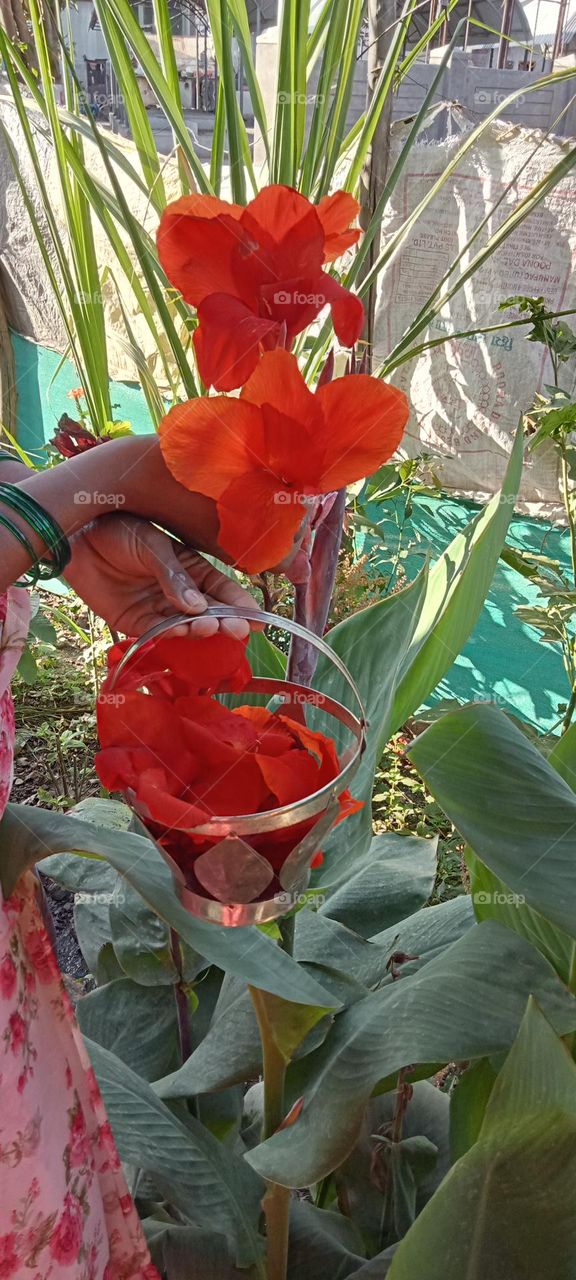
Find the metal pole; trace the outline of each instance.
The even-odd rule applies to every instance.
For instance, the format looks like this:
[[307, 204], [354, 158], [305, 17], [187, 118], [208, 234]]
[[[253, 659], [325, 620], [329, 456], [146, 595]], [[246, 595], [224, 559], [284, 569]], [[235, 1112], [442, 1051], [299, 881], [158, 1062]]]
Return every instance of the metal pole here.
[[[430, 29], [435, 21], [437, 16], [439, 0], [430, 0], [430, 6], [428, 28]], [[431, 41], [427, 42], [425, 56], [425, 61], [429, 64], [430, 58]]]
[[563, 50], [564, 32], [564, 26], [568, 4], [568, 0], [560, 0], [557, 25], [552, 55], [552, 63], [561, 55]]
[[504, 69], [506, 61], [509, 44], [509, 38], [511, 32], [515, 0], [504, 0], [503, 14], [501, 28], [501, 33], [498, 51], [497, 68]]
[[472, 4], [473, 0], [468, 0], [468, 5], [466, 23], [464, 36], [463, 47], [464, 51], [466, 51], [468, 47], [469, 36], [471, 15], [472, 15]]

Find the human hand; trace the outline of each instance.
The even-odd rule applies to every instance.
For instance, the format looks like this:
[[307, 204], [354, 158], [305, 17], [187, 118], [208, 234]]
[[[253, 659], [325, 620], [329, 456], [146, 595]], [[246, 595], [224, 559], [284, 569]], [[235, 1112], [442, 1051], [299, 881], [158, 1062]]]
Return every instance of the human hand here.
[[220, 603], [243, 609], [259, 609], [258, 602], [235, 580], [220, 572], [201, 555], [177, 542], [146, 520], [119, 513], [101, 517], [74, 536], [71, 542], [72, 556], [65, 575], [67, 581], [91, 609], [105, 620], [111, 628], [130, 636], [140, 636], [156, 623], [177, 613], [189, 613], [195, 635], [210, 636], [220, 628], [238, 638], [246, 637], [250, 629], [248, 621], [240, 619], [219, 619], [202, 616], [208, 605]]

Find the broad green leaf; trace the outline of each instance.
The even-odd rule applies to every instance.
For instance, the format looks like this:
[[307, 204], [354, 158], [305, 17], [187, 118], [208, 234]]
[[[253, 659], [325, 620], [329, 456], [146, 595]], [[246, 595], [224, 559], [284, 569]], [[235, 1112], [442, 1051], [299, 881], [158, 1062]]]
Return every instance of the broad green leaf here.
[[303, 1199], [294, 1199], [290, 1207], [290, 1228], [287, 1280], [341, 1280], [356, 1270], [365, 1257], [365, 1250], [361, 1237], [347, 1216], [339, 1213], [321, 1209]]
[[320, 908], [320, 913], [337, 920], [364, 937], [368, 937], [416, 911], [426, 903], [432, 891], [435, 882], [437, 839], [428, 840], [392, 833], [383, 833], [373, 838], [365, 863], [329, 896]]
[[470, 1065], [458, 1079], [450, 1094], [450, 1145], [453, 1161], [461, 1158], [477, 1141], [484, 1119], [487, 1104], [498, 1075], [487, 1058]]
[[503, 712], [491, 705], [469, 705], [434, 724], [413, 744], [408, 754], [426, 780], [427, 786], [464, 837], [472, 850], [512, 891], [571, 936], [576, 938], [576, 879], [574, 875], [574, 853], [576, 846], [576, 795], [530, 740]]
[[257, 1231], [262, 1185], [241, 1159], [222, 1145], [190, 1115], [185, 1124], [176, 1118], [145, 1082], [114, 1055], [94, 1042], [87, 1040], [87, 1047], [102, 1093], [121, 1158], [153, 1176], [188, 1222], [213, 1230], [215, 1222], [234, 1252], [236, 1264], [244, 1268], [260, 1257], [261, 1245]]
[[[361, 1132], [352, 1152], [334, 1175], [340, 1204], [345, 1205], [347, 1214], [358, 1228], [370, 1254], [378, 1252], [384, 1240], [385, 1188], [390, 1185], [395, 1171], [392, 1151], [388, 1141], [393, 1124], [397, 1097], [395, 1090], [371, 1100], [365, 1115]], [[414, 1085], [403, 1115], [401, 1135], [404, 1145], [398, 1144], [400, 1178], [396, 1177], [399, 1203], [394, 1207], [395, 1196], [393, 1190], [386, 1208], [407, 1209], [410, 1217], [409, 1225], [431, 1197], [450, 1167], [449, 1138], [449, 1097], [428, 1081], [422, 1080]], [[420, 1151], [417, 1144], [422, 1138], [425, 1145]], [[407, 1229], [404, 1224], [400, 1234]]]
[[240, 1271], [234, 1265], [225, 1237], [214, 1228], [210, 1230], [175, 1224], [169, 1224], [159, 1219], [149, 1218], [142, 1222], [153, 1261], [162, 1274], [169, 1276], [171, 1280], [256, 1280], [257, 1273], [254, 1268]]
[[572, 938], [564, 931], [522, 900], [521, 895], [516, 894], [468, 849], [465, 855], [471, 878], [471, 892], [475, 915], [478, 920], [494, 918], [528, 939], [553, 966], [564, 982], [569, 983], [574, 944]]
[[0, 865], [4, 894], [8, 896], [22, 871], [50, 853], [71, 852], [105, 858], [141, 895], [151, 908], [177, 932], [184, 942], [210, 962], [287, 999], [306, 1004], [335, 1005], [331, 997], [267, 936], [255, 928], [229, 929], [197, 920], [181, 904], [176, 894], [171, 873], [153, 842], [132, 833], [99, 829], [70, 817], [32, 807], [9, 804], [0, 822]]
[[367, 1262], [356, 1271], [349, 1273], [349, 1280], [385, 1280], [389, 1275], [393, 1257], [396, 1250], [396, 1244], [383, 1251], [372, 1259]]
[[[175, 1072], [156, 1082], [155, 1089], [161, 1098], [174, 1099], [224, 1089], [240, 1082], [246, 1082], [260, 1075], [262, 1068], [262, 1052], [260, 1036], [253, 1002], [245, 985], [238, 980], [226, 977], [210, 1024], [188, 1060]], [[297, 1043], [295, 1047], [297, 1056], [310, 1051], [322, 1042], [327, 1028], [316, 1027], [317, 1020], [306, 1006], [292, 1005], [294, 1025], [287, 1028], [289, 1035], [291, 1028]]]
[[224, 992], [217, 1005], [210, 1025], [202, 1039], [186, 1062], [177, 1070], [156, 1082], [155, 1091], [164, 1099], [184, 1098], [225, 1088], [254, 1078], [261, 1073], [262, 1055], [258, 1027], [253, 1005], [244, 983], [235, 980], [227, 983], [228, 993]]
[[449, 946], [470, 931], [474, 925], [474, 912], [469, 896], [461, 895], [437, 905], [421, 910], [374, 936], [370, 941], [389, 954], [400, 952], [411, 957], [402, 963], [401, 974], [407, 976], [437, 957]]
[[108, 798], [92, 797], [86, 797], [69, 811], [72, 816], [92, 824], [97, 827], [108, 828], [114, 830], [128, 830], [132, 819], [132, 812], [124, 802]]
[[576, 721], [569, 728], [558, 740], [548, 755], [548, 761], [570, 787], [576, 791]]
[[517, 1037], [491, 1093], [478, 1141], [455, 1165], [398, 1248], [390, 1270], [390, 1280], [411, 1280], [425, 1273], [427, 1280], [477, 1280], [481, 1275], [496, 1280], [525, 1276], [533, 1280], [571, 1280], [576, 1252], [576, 1065], [538, 1008], [531, 1002]]
[[299, 962], [320, 966], [324, 965], [355, 979], [366, 987], [379, 979], [375, 975], [384, 976], [389, 955], [389, 950], [374, 945], [357, 934], [347, 927], [323, 913], [304, 908], [296, 916], [294, 947], [294, 955]]
[[273, 1042], [285, 1062], [289, 1063], [295, 1052], [307, 1035], [326, 1014], [330, 1012], [330, 1008], [299, 1005], [250, 986], [250, 993], [256, 1013], [260, 1032]]
[[119, 900], [111, 904], [110, 911], [111, 936], [117, 958], [125, 974], [135, 982], [147, 986], [155, 987], [174, 983], [178, 975], [170, 947], [170, 932], [165, 922], [146, 905], [139, 893], [124, 881], [124, 890]]
[[[338, 922], [325, 915], [305, 909], [297, 914], [294, 948], [294, 957], [308, 965], [329, 966], [332, 970], [346, 974], [364, 987], [371, 988], [393, 981], [393, 972], [405, 978], [439, 955], [474, 926], [475, 920], [470, 897], [463, 895], [438, 905], [418, 911], [368, 940], [362, 938]], [[345, 1003], [352, 1003], [352, 995]]]
[[94, 975], [98, 973], [100, 955], [104, 947], [111, 943], [110, 916], [110, 899], [121, 881], [115, 876], [116, 884], [111, 893], [79, 893], [74, 904], [74, 926], [80, 948], [89, 971]]
[[[325, 638], [345, 664], [357, 683], [362, 698], [368, 721], [366, 749], [352, 787], [353, 795], [364, 802], [364, 810], [343, 822], [327, 843], [326, 858], [319, 881], [323, 886], [336, 883], [349, 874], [355, 859], [365, 852], [370, 842], [372, 827], [370, 800], [372, 795], [374, 774], [382, 743], [388, 737], [394, 696], [401, 669], [413, 640], [425, 598], [427, 574], [425, 570], [413, 583], [390, 600], [385, 599], [351, 616], [331, 630]], [[328, 659], [320, 658], [314, 682], [315, 687], [353, 709], [351, 693], [344, 679]]]
[[141, 1077], [150, 1082], [174, 1069], [178, 1061], [178, 1033], [174, 993], [162, 987], [143, 987], [125, 977], [100, 987], [82, 998], [77, 1007], [77, 1015], [82, 1032], [89, 1038], [112, 1052]]
[[346, 1157], [356, 1141], [368, 1099], [380, 1080], [410, 1063], [457, 1061], [483, 1057], [507, 1049], [517, 1033], [529, 994], [533, 993], [558, 1032], [564, 1035], [576, 1026], [576, 1002], [547, 963], [524, 939], [490, 920], [476, 927], [414, 975], [390, 984], [341, 1013], [323, 1046], [306, 1063], [308, 1070], [316, 1066], [304, 1091], [304, 1108], [293, 1125], [271, 1137], [246, 1157], [264, 1177], [292, 1186], [307, 1186], [328, 1174]]
[[[430, 569], [425, 597], [416, 629], [399, 672], [389, 732], [399, 729], [429, 696], [458, 655], [473, 629], [489, 590], [513, 512], [522, 470], [523, 448], [522, 425], [519, 425], [501, 491], [491, 501], [451, 543]], [[389, 607], [397, 608], [401, 592], [389, 599]]]

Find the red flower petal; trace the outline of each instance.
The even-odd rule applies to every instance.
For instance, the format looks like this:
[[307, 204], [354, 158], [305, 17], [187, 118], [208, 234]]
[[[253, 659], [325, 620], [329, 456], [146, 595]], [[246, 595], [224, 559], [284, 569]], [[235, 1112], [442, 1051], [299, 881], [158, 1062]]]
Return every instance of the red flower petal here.
[[238, 751], [248, 751], [255, 748], [258, 740], [258, 730], [247, 718], [242, 718], [213, 698], [204, 696], [190, 696], [177, 699], [174, 705], [175, 712], [184, 720], [189, 721], [207, 731], [212, 739]]
[[222, 495], [218, 503], [218, 515], [220, 523], [219, 544], [236, 565], [252, 575], [279, 564], [291, 551], [297, 533], [306, 515], [306, 507], [299, 501], [278, 501], [279, 494], [284, 492], [273, 475], [260, 470], [253, 470], [233, 481]]
[[360, 207], [357, 201], [349, 192], [338, 191], [322, 198], [316, 208], [325, 233], [325, 239], [324, 262], [330, 262], [341, 255], [346, 249], [357, 242], [361, 233], [359, 228], [350, 228], [350, 223], [357, 217]]
[[322, 407], [327, 427], [325, 439], [325, 467], [322, 479], [322, 491], [328, 492], [342, 487], [371, 474], [391, 456], [400, 443], [409, 414], [409, 407], [404, 393], [376, 378], [361, 374], [338, 379], [321, 387], [316, 393]]
[[232, 255], [240, 240], [245, 239], [238, 222], [243, 210], [240, 206], [229, 205], [214, 197], [193, 195], [184, 197], [168, 205], [162, 215], [157, 234], [157, 243], [160, 262], [169, 279], [188, 301], [196, 306], [206, 297], [215, 292], [238, 295], [232, 271]]
[[317, 761], [306, 752], [295, 750], [275, 758], [259, 755], [255, 757], [267, 787], [274, 796], [279, 806], [287, 805], [311, 795], [319, 789], [319, 779], [320, 769]]
[[166, 829], [186, 830], [202, 824], [208, 820], [209, 814], [203, 806], [197, 804], [170, 794], [162, 785], [161, 780], [152, 773], [141, 776], [136, 794], [140, 813], [148, 820]]
[[243, 301], [222, 292], [214, 292], [203, 300], [198, 307], [199, 327], [195, 330], [193, 341], [200, 375], [206, 386], [212, 386], [219, 390], [231, 390], [243, 384], [254, 370], [260, 356], [262, 344], [270, 340], [277, 342], [279, 330], [277, 321], [270, 318], [260, 318]]
[[221, 396], [209, 397], [203, 396], [176, 406], [164, 417], [159, 426], [160, 445], [165, 462], [174, 477], [187, 488], [213, 498], [219, 498], [231, 481], [242, 475], [263, 457], [263, 428], [261, 416], [256, 409], [245, 402]]
[[274, 265], [278, 273], [278, 281], [315, 274], [321, 265], [323, 258], [325, 235], [317, 209], [307, 198], [289, 186], [273, 184], [263, 188], [248, 205], [241, 216], [242, 229], [247, 232], [254, 245], [253, 253], [257, 261], [260, 246], [274, 253]]
[[348, 347], [353, 346], [360, 336], [363, 328], [365, 316], [363, 303], [357, 295], [353, 294], [343, 286], [333, 277], [323, 272], [323, 286], [327, 302], [331, 306], [332, 319], [336, 336], [341, 344]]
[[322, 409], [316, 397], [308, 388], [300, 372], [296, 356], [280, 348], [274, 351], [268, 352], [260, 359], [253, 373], [240, 392], [240, 400], [258, 406], [267, 404], [277, 409], [288, 418], [306, 426], [312, 432], [321, 429], [323, 422]]

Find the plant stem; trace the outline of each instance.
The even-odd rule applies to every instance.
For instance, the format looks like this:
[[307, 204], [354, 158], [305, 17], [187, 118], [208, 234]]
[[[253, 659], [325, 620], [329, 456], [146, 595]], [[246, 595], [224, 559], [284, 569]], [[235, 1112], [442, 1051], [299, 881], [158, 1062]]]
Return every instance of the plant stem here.
[[[250, 987], [260, 1033], [263, 1055], [264, 1112], [262, 1135], [263, 1142], [278, 1129], [284, 1117], [284, 1089], [287, 1064], [275, 1041], [268, 1018], [265, 996], [256, 988]], [[275, 1183], [268, 1182], [263, 1202], [266, 1225], [267, 1248], [266, 1267], [267, 1280], [286, 1280], [288, 1256], [290, 1189]]]
[[[316, 635], [322, 636], [326, 626], [336, 577], [346, 503], [346, 489], [339, 491], [329, 512], [316, 531], [310, 562], [310, 577], [307, 584], [298, 584], [295, 589], [294, 620], [305, 626]], [[311, 684], [319, 657], [306, 641], [293, 636], [288, 667], [288, 679], [307, 686]]]
[[183, 979], [182, 960], [182, 954], [178, 935], [174, 929], [170, 929], [170, 947], [172, 958], [178, 974], [178, 978], [175, 984], [175, 996], [181, 1056], [182, 1063], [186, 1062], [192, 1051], [190, 1035], [188, 999]]

